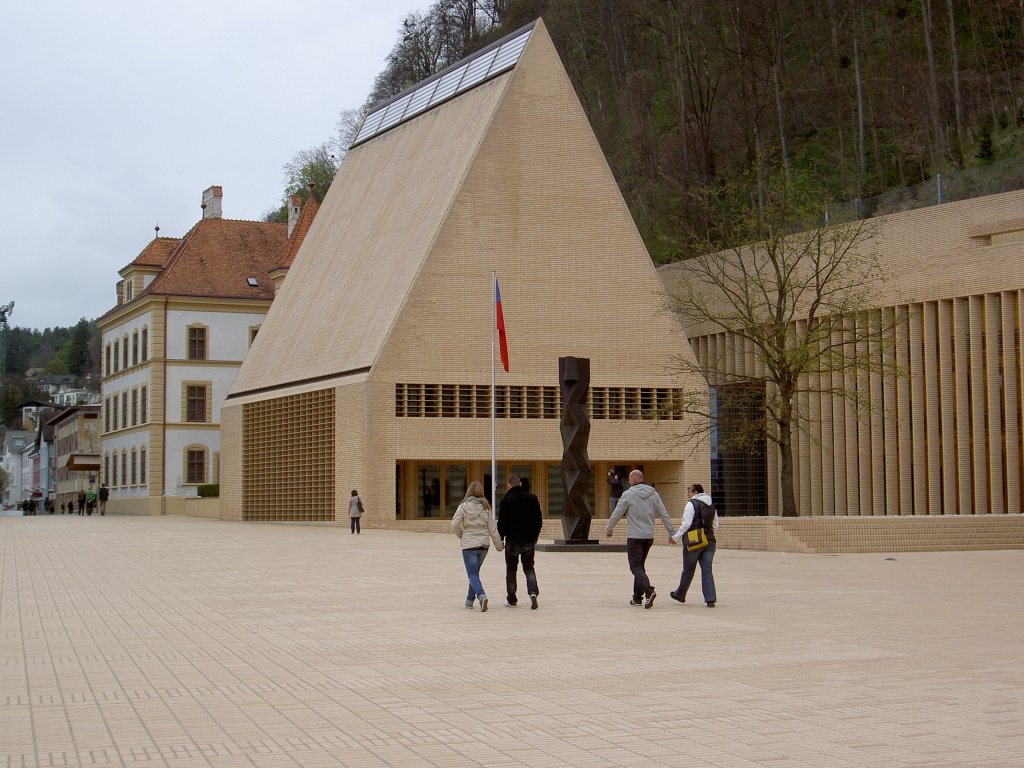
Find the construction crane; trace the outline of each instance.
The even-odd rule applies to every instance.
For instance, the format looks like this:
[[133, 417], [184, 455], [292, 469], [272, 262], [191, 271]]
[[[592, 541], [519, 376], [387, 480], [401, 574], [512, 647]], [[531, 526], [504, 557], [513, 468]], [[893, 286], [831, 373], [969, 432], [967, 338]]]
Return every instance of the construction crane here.
[[7, 318], [12, 314], [15, 305], [14, 301], [10, 301], [7, 305], [0, 305], [0, 387], [2, 387], [6, 374], [6, 347], [7, 335], [9, 326]]

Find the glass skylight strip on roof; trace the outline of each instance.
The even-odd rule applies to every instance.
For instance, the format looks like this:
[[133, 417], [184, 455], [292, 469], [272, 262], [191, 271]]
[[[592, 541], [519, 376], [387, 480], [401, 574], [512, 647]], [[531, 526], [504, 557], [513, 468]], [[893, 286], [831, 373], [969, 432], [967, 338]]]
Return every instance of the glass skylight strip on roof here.
[[411, 99], [412, 94], [408, 94], [400, 99], [391, 103], [377, 130], [381, 131], [389, 127], [398, 123], [402, 118]]
[[522, 52], [529, 38], [532, 29], [508, 41], [501, 46], [492, 64], [491, 70], [489, 74], [496, 74], [513, 65], [518, 61], [518, 57]]
[[375, 134], [379, 125], [385, 114], [387, 108], [383, 108], [368, 115], [365, 119], [363, 124], [358, 133], [354, 143], [361, 141]]
[[446, 74], [440, 79], [437, 87], [430, 101], [430, 105], [436, 104], [455, 94], [459, 84], [466, 72], [467, 65], [464, 65]]
[[458, 92], [461, 92], [486, 78], [491, 64], [497, 52], [496, 48], [495, 50], [488, 53], [470, 62], [467, 66], [467, 70], [465, 76], [459, 86]]
[[386, 103], [367, 115], [351, 146], [357, 145], [388, 129], [425, 111], [452, 97], [470, 89], [481, 82], [514, 67], [526, 45], [533, 30], [532, 24], [503, 42], [493, 44], [467, 59], [454, 65], [450, 70], [429, 79], [424, 83]]
[[407, 110], [407, 116], [411, 117], [424, 110], [429, 104], [430, 99], [438, 84], [439, 80], [433, 80], [423, 85], [414, 92], [412, 99]]

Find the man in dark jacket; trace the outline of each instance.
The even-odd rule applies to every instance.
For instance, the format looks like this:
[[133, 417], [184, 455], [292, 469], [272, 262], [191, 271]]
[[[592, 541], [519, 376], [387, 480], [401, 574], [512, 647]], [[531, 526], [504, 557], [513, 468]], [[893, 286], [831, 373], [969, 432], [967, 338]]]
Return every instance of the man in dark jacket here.
[[499, 536], [503, 538], [506, 567], [507, 605], [513, 607], [517, 605], [517, 567], [521, 559], [532, 609], [537, 609], [539, 592], [534, 564], [535, 558], [535, 545], [539, 537], [543, 522], [541, 509], [538, 498], [523, 487], [519, 476], [512, 474], [508, 479], [506, 494], [499, 504], [497, 525]]

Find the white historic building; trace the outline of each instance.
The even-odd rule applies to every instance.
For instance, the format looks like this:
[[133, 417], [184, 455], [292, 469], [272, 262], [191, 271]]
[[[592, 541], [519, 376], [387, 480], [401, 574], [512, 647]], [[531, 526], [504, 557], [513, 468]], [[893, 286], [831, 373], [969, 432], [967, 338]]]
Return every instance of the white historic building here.
[[221, 218], [221, 187], [210, 187], [203, 194], [203, 218], [182, 238], [155, 237], [119, 274], [116, 306], [97, 321], [102, 333], [101, 476], [110, 488], [109, 512], [137, 514], [178, 513], [184, 499], [197, 496], [198, 485], [219, 483], [220, 407], [274, 297], [276, 280], [287, 267], [316, 207], [307, 205], [301, 213], [294, 203], [289, 224], [230, 220]]

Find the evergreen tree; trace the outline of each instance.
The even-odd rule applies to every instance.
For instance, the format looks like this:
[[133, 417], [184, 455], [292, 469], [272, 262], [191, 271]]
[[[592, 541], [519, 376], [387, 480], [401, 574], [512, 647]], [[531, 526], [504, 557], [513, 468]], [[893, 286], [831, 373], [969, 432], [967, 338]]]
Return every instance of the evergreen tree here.
[[92, 367], [92, 361], [89, 348], [90, 334], [89, 320], [82, 318], [75, 327], [73, 334], [69, 342], [67, 356], [67, 366], [71, 373], [77, 376], [84, 376]]

